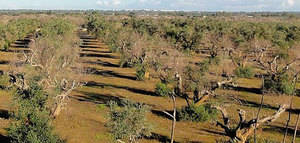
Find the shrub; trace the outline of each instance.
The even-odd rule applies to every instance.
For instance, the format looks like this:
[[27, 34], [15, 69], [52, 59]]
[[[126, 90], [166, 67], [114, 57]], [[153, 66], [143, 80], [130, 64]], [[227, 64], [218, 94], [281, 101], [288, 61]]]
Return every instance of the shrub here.
[[75, 29], [73, 24], [66, 20], [59, 18], [55, 18], [50, 20], [46, 22], [48, 23], [43, 24], [43, 26], [41, 30], [41, 33], [42, 37], [53, 38], [58, 38], [59, 36], [63, 36], [68, 34], [72, 34], [72, 33], [74, 30]]
[[96, 107], [96, 111], [98, 112], [104, 110], [106, 108], [106, 104], [98, 104]]
[[210, 104], [200, 105], [201, 106], [196, 106], [192, 104], [193, 105], [187, 106], [178, 111], [178, 119], [181, 120], [188, 121], [199, 122], [203, 122], [207, 121], [211, 119], [215, 119], [217, 114], [217, 111], [214, 109], [212, 109]]
[[252, 78], [254, 75], [253, 68], [248, 66], [244, 67], [239, 66], [239, 67], [236, 68], [235, 71], [234, 71], [237, 76], [241, 78]]
[[49, 123], [50, 119], [49, 112], [46, 107], [47, 97], [41, 88], [36, 84], [31, 85], [29, 90], [23, 91], [18, 91], [15, 97], [16, 107], [17, 110], [13, 113], [13, 118], [16, 120], [10, 126], [7, 130], [8, 130], [8, 135], [10, 138], [12, 143], [63, 143], [63, 141], [57, 136], [52, 133], [52, 129], [53, 129]]
[[286, 60], [289, 58], [289, 54], [287, 49], [280, 49], [277, 53], [278, 56], [279, 54], [279, 58]]
[[0, 88], [5, 89], [7, 89], [9, 87], [10, 83], [9, 80], [10, 82], [10, 77], [6, 74], [2, 74], [4, 75], [0, 75]]
[[209, 69], [209, 65], [207, 60], [203, 61], [205, 62], [198, 63], [198, 66], [195, 67], [197, 68], [193, 68], [192, 66], [186, 66], [183, 73], [183, 87], [185, 90], [186, 91], [194, 91], [204, 86], [205, 84], [205, 74]]
[[120, 59], [119, 64], [121, 68], [129, 66], [128, 65], [128, 64], [127, 60], [124, 55], [121, 55]]
[[97, 13], [93, 13], [89, 14], [87, 18], [87, 22], [86, 26], [89, 32], [93, 33], [94, 34], [99, 38], [99, 37], [103, 37], [107, 35], [106, 31], [110, 29], [110, 25], [108, 23], [104, 18], [104, 17], [99, 16]]
[[4, 44], [2, 49], [4, 50], [2, 51], [8, 51], [9, 49], [10, 43], [9, 42], [5, 42], [5, 44]]
[[37, 20], [25, 18], [20, 18], [18, 19], [10, 20], [5, 24], [0, 24], [0, 49], [6, 51], [8, 51], [9, 48], [11, 43], [18, 39], [22, 39], [23, 38], [28, 34], [33, 32], [38, 27], [39, 23]]
[[120, 139], [125, 140], [131, 142], [137, 142], [137, 140], [144, 136], [149, 136], [151, 135], [151, 131], [150, 124], [147, 123], [146, 114], [149, 110], [147, 106], [138, 103], [134, 103], [129, 101], [124, 101], [120, 104], [124, 107], [117, 106], [119, 105], [115, 102], [112, 101], [108, 103], [110, 108], [109, 117], [109, 121], [107, 124], [110, 128], [113, 136], [116, 140]]
[[140, 80], [141, 81], [145, 79], [146, 69], [146, 67], [142, 65], [138, 65], [136, 69], [136, 74], [137, 80]]
[[291, 79], [289, 75], [287, 74], [282, 74], [282, 75], [271, 77], [273, 76], [269, 76], [264, 79], [264, 86], [267, 91], [272, 92], [278, 93], [291, 95], [292, 94], [295, 92], [295, 89]]
[[157, 96], [168, 96], [168, 95], [171, 91], [171, 90], [167, 85], [167, 84], [160, 82], [156, 84], [155, 92]]

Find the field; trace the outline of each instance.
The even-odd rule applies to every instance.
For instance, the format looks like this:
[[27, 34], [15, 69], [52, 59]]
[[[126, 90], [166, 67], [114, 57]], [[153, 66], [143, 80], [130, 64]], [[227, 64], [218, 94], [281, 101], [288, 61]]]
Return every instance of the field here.
[[[227, 109], [231, 126], [239, 124], [239, 108], [246, 112], [245, 120], [256, 119], [258, 111], [261, 119], [271, 115], [277, 111], [280, 105], [287, 105], [285, 111], [274, 121], [260, 125], [256, 133], [258, 140], [262, 143], [282, 141], [287, 130], [287, 137], [286, 142], [291, 142], [293, 137], [300, 106], [300, 84], [298, 79], [292, 82], [295, 75], [299, 74], [300, 66], [299, 56], [300, 48], [300, 19], [296, 17], [291, 18], [283, 17], [259, 17], [255, 18], [243, 16], [214, 17], [208, 20], [202, 17], [190, 18], [186, 16], [162, 16], [158, 18], [153, 16], [146, 17], [125, 15], [115, 16], [104, 16], [97, 13], [93, 15], [81, 14], [68, 14], [64, 15], [56, 14], [26, 14], [17, 16], [5, 15], [0, 15], [2, 25], [10, 24], [11, 21], [22, 19], [31, 19], [31, 22], [24, 22], [23, 26], [32, 27], [30, 31], [27, 27], [21, 34], [13, 34], [8, 48], [4, 49], [0, 52], [0, 69], [5, 77], [5, 73], [23, 73], [25, 78], [32, 78], [34, 74], [43, 75], [46, 68], [50, 78], [45, 78], [51, 83], [55, 76], [62, 83], [66, 80], [74, 85], [63, 87], [59, 93], [67, 98], [62, 100], [51, 86], [44, 87], [49, 99], [49, 108], [63, 102], [63, 107], [60, 113], [49, 121], [54, 128], [53, 132], [68, 143], [107, 143], [115, 141], [111, 129], [107, 124], [110, 120], [110, 108], [106, 105], [111, 101], [121, 102], [121, 98], [148, 106], [150, 111], [146, 113], [146, 122], [151, 123], [151, 136], [139, 138], [141, 143], [171, 142], [171, 135], [172, 119], [164, 111], [172, 114], [173, 108], [172, 97], [157, 95], [157, 83], [167, 84], [168, 89], [179, 89], [180, 93], [176, 95], [176, 105], [177, 111], [188, 106], [187, 101], [194, 102], [195, 106], [214, 105]], [[222, 113], [214, 109], [216, 117], [212, 117], [202, 121], [194, 121], [177, 119], [175, 130], [174, 141], [182, 143], [208, 143], [225, 141], [231, 139], [222, 127], [216, 125], [216, 121], [223, 121]], [[287, 58], [280, 58], [277, 64], [282, 64], [275, 68], [283, 68], [293, 60], [293, 64], [285, 74], [289, 75], [286, 90], [266, 92], [260, 89], [265, 86], [262, 77], [267, 77], [273, 71], [267, 67], [261, 69], [252, 58], [260, 55], [250, 55], [249, 50], [254, 49], [255, 44], [264, 47], [270, 47], [263, 58], [271, 62], [276, 55], [287, 56]], [[10, 138], [7, 131], [11, 123], [17, 120], [8, 113], [16, 111], [15, 90], [27, 90], [25, 86], [14, 88], [4, 88], [9, 84], [1, 77], [0, 106], [0, 142], [9, 142]], [[292, 33], [293, 40], [282, 40], [278, 38], [273, 44], [269, 43], [268, 38], [251, 38], [251, 28], [256, 26], [260, 28], [260, 23], [266, 31], [273, 30], [271, 25], [280, 25], [284, 28], [294, 29], [295, 33]], [[228, 42], [233, 30], [225, 27], [238, 26], [244, 30], [240, 33], [250, 39], [238, 44]], [[253, 68], [253, 76], [240, 76], [235, 71], [235, 61], [241, 68], [244, 61]], [[202, 102], [193, 100], [193, 93], [199, 90], [206, 91], [202, 96], [208, 95], [210, 97]], [[69, 29], [69, 24], [72, 25], [69, 31], [57, 32], [62, 34], [58, 37], [52, 28], [59, 24], [62, 28]], [[228, 80], [232, 79], [225, 85], [212, 90], [210, 83]], [[196, 31], [192, 28], [199, 26], [210, 27], [215, 31]], [[24, 55], [32, 56], [35, 61], [24, 62], [19, 63]], [[243, 54], [230, 56], [221, 53], [226, 50]], [[183, 85], [177, 84], [175, 74], [181, 74]], [[58, 66], [61, 62], [58, 57], [64, 57], [66, 54], [70, 60], [66, 60], [61, 64], [66, 66]], [[33, 43], [31, 39], [40, 31], [42, 39], [36, 38]], [[208, 71], [203, 69], [206, 60], [210, 62]], [[166, 57], [157, 57], [159, 53], [164, 51], [168, 53]], [[163, 32], [168, 33], [170, 37], [157, 36]], [[58, 45], [63, 49], [56, 51], [51, 48]], [[158, 63], [156, 60], [160, 61], [161, 69], [154, 67]], [[300, 142], [300, 135], [296, 136], [295, 142]], [[289, 125], [286, 129], [286, 123], [290, 113]], [[175, 24], [185, 24], [188, 26], [179, 27]], [[125, 26], [133, 24], [133, 30]], [[172, 78], [171, 82], [164, 83], [168, 78]], [[219, 62], [214, 62], [214, 57], [218, 57]], [[143, 70], [141, 80], [138, 73]], [[37, 69], [33, 66], [40, 66], [42, 70]], [[53, 100], [55, 97], [59, 97], [59, 101]], [[292, 109], [288, 106], [292, 100]], [[253, 138], [253, 132], [247, 139]], [[132, 24], [133, 16], [136, 23]], [[182, 40], [178, 35], [184, 35]], [[78, 83], [75, 89], [75, 79]], [[203, 36], [196, 34], [203, 32]], [[187, 73], [188, 67], [192, 70]], [[166, 74], [164, 69], [169, 69]], [[169, 30], [164, 31], [165, 26]], [[52, 57], [48, 55], [60, 55]], [[263, 104], [260, 103], [263, 96]], [[276, 47], [274, 43], [279, 43]], [[204, 73], [199, 73], [202, 69]], [[291, 93], [289, 89], [294, 89]], [[156, 32], [152, 33], [153, 28]]]

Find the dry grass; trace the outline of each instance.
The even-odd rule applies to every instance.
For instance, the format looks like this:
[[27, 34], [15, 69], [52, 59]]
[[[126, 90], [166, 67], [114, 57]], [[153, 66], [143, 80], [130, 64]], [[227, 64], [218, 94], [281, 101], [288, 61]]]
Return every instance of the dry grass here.
[[[105, 126], [108, 109], [102, 105], [111, 100], [117, 100], [120, 98], [125, 98], [134, 101], [144, 103], [152, 107], [150, 108], [156, 111], [148, 114], [148, 120], [153, 124], [155, 137], [152, 139], [145, 139], [141, 141], [144, 143], [152, 143], [163, 142], [171, 137], [169, 133], [172, 121], [158, 113], [164, 110], [172, 110], [171, 100], [165, 97], [159, 97], [153, 96], [155, 85], [159, 80], [153, 79], [145, 81], [135, 81], [135, 69], [129, 68], [122, 68], [118, 67], [119, 61], [119, 54], [110, 53], [108, 48], [101, 43], [91, 43], [99, 48], [84, 48], [83, 54], [88, 56], [80, 58], [86, 67], [92, 68], [94, 72], [87, 75], [83, 80], [90, 81], [88, 85], [75, 90], [67, 104], [66, 108], [60, 116], [54, 120], [55, 131], [69, 143], [107, 143], [112, 142], [110, 136], [109, 129]], [[261, 95], [257, 92], [261, 86], [261, 80], [254, 78], [252, 79], [239, 79], [238, 84], [244, 89], [239, 91], [235, 90], [218, 90], [219, 96], [209, 101], [214, 102], [218, 101], [227, 106], [230, 116], [234, 118], [233, 122], [237, 122], [237, 109], [241, 108], [247, 111], [247, 117], [251, 118], [255, 117], [258, 108]], [[193, 142], [198, 143], [202, 142], [206, 143], [215, 142], [216, 139], [225, 138], [222, 135], [223, 131], [219, 128], [215, 126], [215, 121], [211, 121], [204, 123], [177, 122], [175, 137], [176, 142]], [[274, 139], [280, 141], [283, 136], [284, 125], [289, 113], [285, 113], [278, 121], [266, 126], [259, 130], [259, 135], [265, 137]], [[266, 95], [263, 109], [261, 113], [262, 116], [271, 114], [275, 111], [279, 104], [288, 103], [288, 96]], [[11, 96], [6, 92], [0, 90], [0, 110], [9, 110], [9, 106], [11, 101]], [[0, 61], [8, 61], [17, 54], [7, 52], [0, 52]], [[4, 128], [8, 126], [8, 120], [0, 120], [0, 135], [5, 135]], [[300, 97], [293, 97], [294, 109], [300, 109]], [[179, 107], [186, 105], [185, 100], [178, 98], [177, 103]], [[294, 112], [292, 115], [291, 125], [295, 125], [296, 115]], [[8, 65], [0, 65], [0, 70], [8, 70]], [[194, 63], [201, 59], [192, 58]], [[289, 132], [293, 132], [291, 126]], [[300, 88], [300, 83], [297, 87]]]

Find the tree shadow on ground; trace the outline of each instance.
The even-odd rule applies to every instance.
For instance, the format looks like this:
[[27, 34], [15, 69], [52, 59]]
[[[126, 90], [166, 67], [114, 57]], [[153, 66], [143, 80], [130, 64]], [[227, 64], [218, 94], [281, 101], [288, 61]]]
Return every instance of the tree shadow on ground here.
[[29, 48], [29, 45], [18, 45], [20, 44], [11, 46], [13, 48]]
[[105, 54], [100, 54], [86, 53], [80, 53], [80, 57], [91, 57], [104, 58], [108, 58], [117, 59], [119, 58], [111, 55]]
[[94, 45], [99, 45], [98, 41], [92, 39], [88, 40], [84, 39], [86, 40], [82, 40], [86, 42], [81, 42], [82, 47], [83, 46]]
[[224, 136], [226, 135], [224, 132], [214, 131], [207, 129], [201, 129], [201, 131], [206, 131], [204, 132], [210, 133], [215, 135], [219, 135]]
[[5, 52], [18, 53], [26, 53], [26, 54], [30, 52], [32, 52], [28, 49], [24, 49], [14, 50], [10, 49]]
[[[244, 106], [253, 107], [260, 107], [261, 105], [260, 103], [256, 102], [243, 99], [239, 98], [239, 100]], [[262, 108], [272, 109], [273, 110], [278, 110], [279, 108], [280, 107], [276, 107], [269, 104], [264, 104], [263, 103]], [[287, 109], [286, 112], [290, 112], [296, 114], [300, 113], [300, 109]]]
[[11, 63], [8, 61], [3, 60], [1, 61], [0, 62], [1, 65], [5, 65]]
[[[155, 133], [151, 133], [153, 134], [149, 137], [145, 137], [145, 139], [150, 140], [156, 140], [162, 143], [169, 143], [171, 140], [169, 137]], [[180, 143], [175, 141], [174, 141], [174, 143]]]
[[1, 134], [0, 135], [0, 143], [10, 143], [10, 139], [8, 137]]
[[[269, 132], [274, 132], [285, 133], [286, 132], [286, 128], [284, 127], [279, 126], [275, 125], [267, 125], [267, 128], [264, 128], [261, 130]], [[294, 135], [294, 127], [288, 127], [288, 131], [287, 129], [288, 132], [288, 135]], [[300, 136], [298, 133], [297, 137], [299, 137]]]
[[97, 48], [101, 48], [100, 45], [80, 45], [79, 47], [84, 49], [85, 48], [92, 48], [90, 49], [95, 48], [93, 49]]
[[9, 119], [9, 114], [8, 110], [6, 110], [0, 109], [0, 118], [7, 119]]
[[87, 83], [86, 86], [91, 87], [102, 87], [100, 88], [109, 87], [123, 89], [128, 90], [128, 91], [136, 93], [141, 94], [152, 96], [155, 96], [155, 93], [152, 91], [148, 91], [146, 90], [133, 88], [125, 86], [115, 85], [111, 84], [99, 83], [92, 81], [91, 81]]
[[229, 88], [236, 91], [248, 92], [258, 94], [262, 94], [262, 92], [260, 88], [250, 88], [238, 86], [239, 87], [230, 86]]
[[123, 75], [120, 74], [113, 71], [108, 70], [104, 70], [100, 71], [94, 68], [88, 68], [86, 70], [88, 75], [89, 74], [93, 74], [102, 76], [107, 77], [113, 77], [122, 78], [130, 80], [136, 80], [136, 77], [129, 76]]
[[94, 36], [86, 35], [82, 35], [81, 34], [80, 39], [85, 40], [96, 40], [96, 37]]
[[90, 61], [83, 62], [83, 63], [90, 64], [100, 65], [106, 67], [114, 67], [118, 68], [121, 67], [117, 64], [113, 64], [109, 62], [98, 60], [96, 62]]
[[103, 51], [95, 50], [85, 49], [80, 50], [83, 52], [88, 52], [101, 53], [108, 53], [106, 54], [111, 53], [113, 52], [109, 51]]
[[97, 104], [106, 104], [110, 101], [117, 101], [115, 102], [120, 103], [122, 99], [120, 98], [122, 97], [119, 97], [108, 95], [101, 94], [88, 92], [80, 91], [75, 91], [82, 94], [85, 94], [83, 95], [76, 95], [71, 97], [78, 100], [78, 101], [82, 101], [89, 102]]
[[[29, 39], [24, 39], [20, 40], [17, 40], [13, 43], [18, 44], [27, 44], [31, 42], [31, 40]], [[28, 38], [28, 37], [27, 36], [27, 38]]]
[[81, 43], [86, 45], [89, 44], [99, 44], [100, 43], [99, 40], [95, 39], [91, 39], [90, 37], [90, 39], [86, 39], [82, 38], [81, 41]]

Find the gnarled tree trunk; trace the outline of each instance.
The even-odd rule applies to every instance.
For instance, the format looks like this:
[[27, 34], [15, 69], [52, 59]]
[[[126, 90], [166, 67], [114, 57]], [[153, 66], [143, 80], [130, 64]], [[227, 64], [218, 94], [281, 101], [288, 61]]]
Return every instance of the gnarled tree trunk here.
[[237, 143], [245, 143], [250, 135], [254, 132], [254, 129], [267, 122], [272, 122], [279, 118], [281, 114], [285, 112], [286, 108], [286, 105], [284, 105], [280, 107], [277, 112], [276, 111], [273, 115], [266, 117], [257, 120], [256, 118], [248, 121], [244, 118], [246, 118], [246, 112], [243, 110], [239, 109], [239, 116], [240, 120], [237, 126], [238, 127], [232, 128], [229, 124], [230, 120], [229, 119], [227, 112], [224, 108], [218, 106], [214, 106], [214, 108], [220, 111], [221, 111], [223, 118], [223, 123], [217, 121], [217, 126], [219, 126], [224, 129], [226, 136], [230, 137], [232, 141], [233, 141]]

